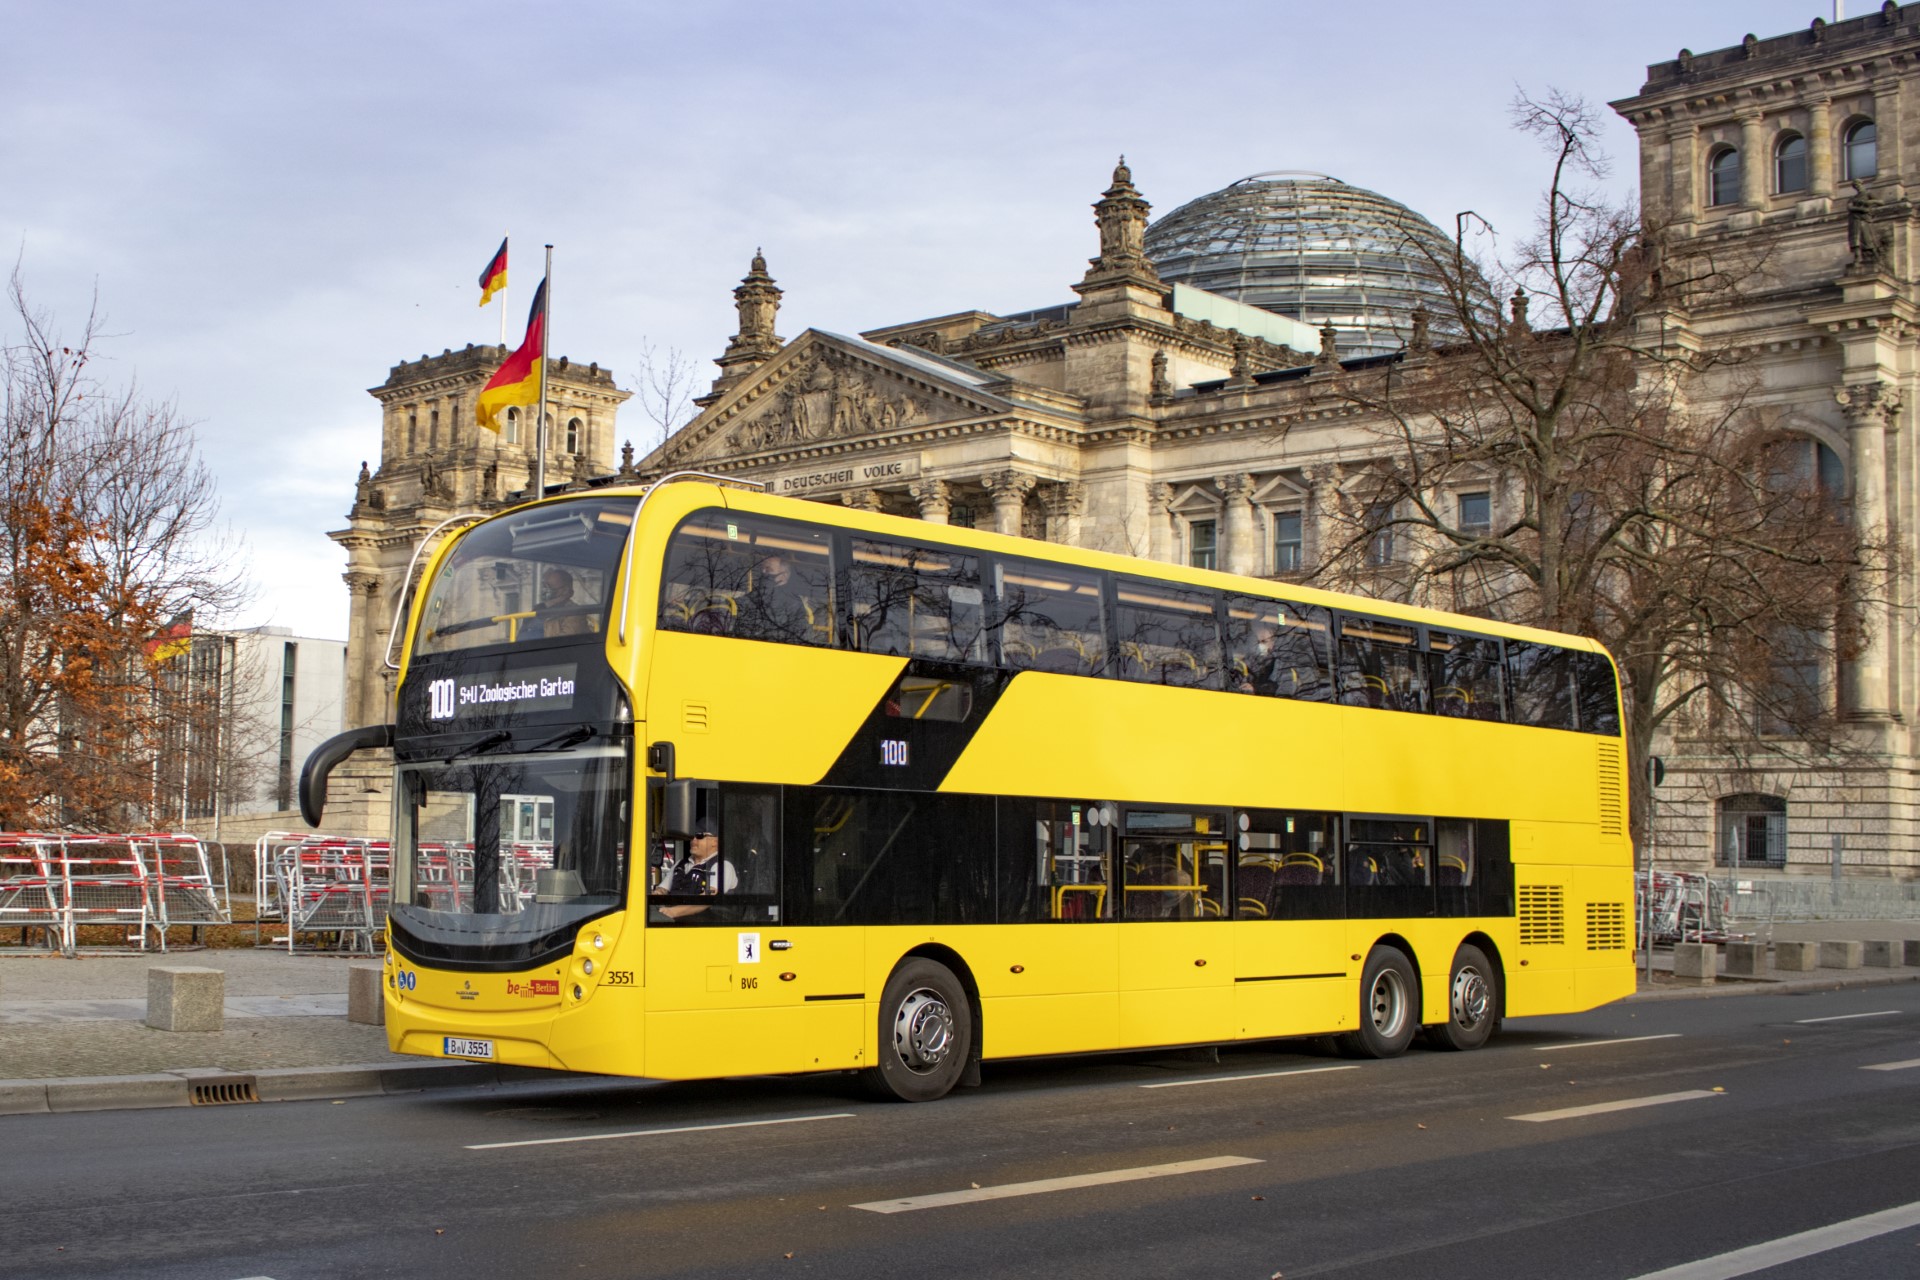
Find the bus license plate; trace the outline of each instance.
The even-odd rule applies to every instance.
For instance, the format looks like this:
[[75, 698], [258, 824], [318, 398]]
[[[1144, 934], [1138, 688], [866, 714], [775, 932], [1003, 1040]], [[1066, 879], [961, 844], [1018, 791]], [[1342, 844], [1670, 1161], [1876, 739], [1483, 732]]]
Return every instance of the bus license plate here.
[[445, 1056], [492, 1060], [494, 1056], [494, 1043], [489, 1040], [459, 1038], [450, 1036], [444, 1038], [444, 1052]]

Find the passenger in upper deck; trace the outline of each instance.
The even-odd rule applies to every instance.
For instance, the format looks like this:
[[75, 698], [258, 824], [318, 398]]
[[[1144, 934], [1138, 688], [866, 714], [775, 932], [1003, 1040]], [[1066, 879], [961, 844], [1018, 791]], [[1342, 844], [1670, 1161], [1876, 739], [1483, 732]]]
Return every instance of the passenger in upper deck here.
[[534, 619], [522, 632], [523, 638], [543, 638], [590, 634], [594, 629], [590, 606], [574, 601], [575, 580], [571, 571], [559, 566], [550, 566], [542, 573], [540, 599]]
[[771, 640], [787, 643], [811, 644], [824, 643], [825, 631], [818, 616], [824, 609], [824, 600], [817, 603], [809, 594], [807, 582], [781, 554], [773, 553], [763, 558], [755, 568], [750, 589], [741, 602], [741, 618], [733, 634], [747, 638]]

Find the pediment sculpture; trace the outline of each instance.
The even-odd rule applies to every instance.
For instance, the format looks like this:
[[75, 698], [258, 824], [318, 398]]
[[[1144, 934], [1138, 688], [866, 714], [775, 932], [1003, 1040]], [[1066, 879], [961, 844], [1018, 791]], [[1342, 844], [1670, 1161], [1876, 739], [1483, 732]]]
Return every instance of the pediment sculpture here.
[[938, 413], [932, 398], [872, 366], [829, 348], [802, 357], [763, 401], [742, 411], [722, 438], [721, 453], [745, 453], [824, 439], [888, 433], [954, 415]]

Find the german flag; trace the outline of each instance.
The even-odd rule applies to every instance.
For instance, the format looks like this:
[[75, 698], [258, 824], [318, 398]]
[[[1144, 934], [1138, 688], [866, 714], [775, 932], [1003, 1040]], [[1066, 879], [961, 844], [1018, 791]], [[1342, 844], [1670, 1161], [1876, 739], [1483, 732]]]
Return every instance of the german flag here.
[[192, 643], [192, 609], [176, 613], [166, 627], [145, 641], [143, 648], [149, 660], [156, 664], [168, 661], [189, 651]]
[[479, 283], [482, 293], [479, 305], [484, 307], [490, 300], [494, 293], [505, 287], [507, 282], [508, 241], [504, 236], [501, 245], [479, 277]]
[[477, 424], [491, 430], [500, 430], [494, 420], [499, 411], [506, 406], [532, 404], [539, 398], [539, 363], [544, 351], [545, 306], [547, 283], [543, 280], [532, 301], [525, 338], [519, 348], [513, 352], [482, 389], [476, 401]]

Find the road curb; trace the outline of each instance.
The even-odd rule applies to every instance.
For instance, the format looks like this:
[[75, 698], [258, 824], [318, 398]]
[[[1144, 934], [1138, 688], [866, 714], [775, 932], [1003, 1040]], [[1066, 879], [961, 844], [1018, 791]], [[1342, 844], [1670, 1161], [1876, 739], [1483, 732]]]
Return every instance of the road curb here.
[[1713, 983], [1694, 986], [1666, 986], [1640, 990], [1624, 998], [1622, 1002], [1678, 1000], [1775, 994], [1797, 994], [1806, 992], [1864, 988], [1920, 982], [1920, 973], [1909, 974], [1895, 973], [1873, 974], [1834, 970], [1832, 977], [1811, 975], [1786, 979], [1758, 979], [1721, 977]]
[[111, 1077], [75, 1077], [29, 1080], [0, 1080], [0, 1116], [107, 1110], [194, 1106], [194, 1088], [228, 1079], [250, 1081], [258, 1102], [328, 1099], [495, 1085], [540, 1076], [569, 1079], [577, 1073], [555, 1072], [530, 1073], [486, 1064], [427, 1062], [418, 1064], [371, 1063], [229, 1072], [214, 1068], [188, 1068], [173, 1072]]

